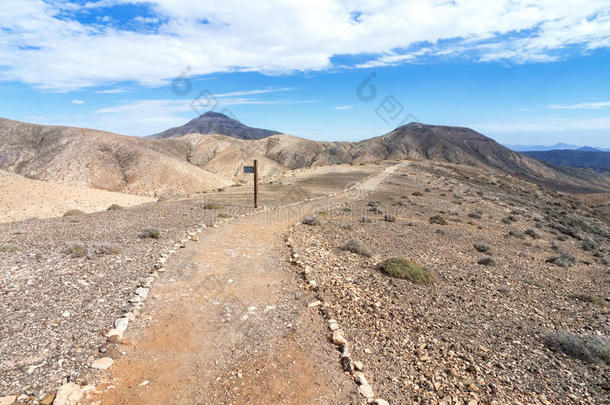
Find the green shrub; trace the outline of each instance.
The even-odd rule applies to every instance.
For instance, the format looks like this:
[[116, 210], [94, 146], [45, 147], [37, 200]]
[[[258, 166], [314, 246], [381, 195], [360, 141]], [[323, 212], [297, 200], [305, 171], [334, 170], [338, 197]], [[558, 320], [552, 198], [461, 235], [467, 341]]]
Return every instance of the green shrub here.
[[429, 223], [431, 224], [448, 225], [447, 221], [441, 216], [440, 215], [436, 215], [429, 218]]
[[231, 218], [233, 217], [229, 214], [225, 213], [221, 213], [217, 215], [219, 216], [217, 217], [225, 219]]
[[377, 267], [380, 271], [389, 276], [407, 280], [413, 283], [427, 285], [433, 284], [435, 281], [431, 274], [424, 268], [418, 264], [410, 260], [398, 257], [388, 259], [378, 264]]
[[215, 203], [208, 203], [204, 205], [204, 209], [211, 210], [217, 210], [221, 208], [221, 206]]
[[357, 239], [352, 239], [342, 246], [341, 250], [347, 251], [367, 257], [371, 257], [374, 254], [372, 249], [366, 245], [361, 241]]
[[415, 191], [417, 192], [413, 192], [412, 195], [412, 196], [421, 197], [423, 196], [423, 193], [419, 192]]

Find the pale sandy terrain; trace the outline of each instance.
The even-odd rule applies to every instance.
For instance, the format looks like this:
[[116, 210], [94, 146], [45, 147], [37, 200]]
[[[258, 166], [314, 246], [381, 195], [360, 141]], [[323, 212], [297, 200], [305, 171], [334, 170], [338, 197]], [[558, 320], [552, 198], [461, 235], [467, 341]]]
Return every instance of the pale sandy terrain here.
[[61, 216], [70, 209], [78, 209], [87, 213], [106, 210], [110, 205], [115, 204], [126, 207], [147, 203], [156, 200], [151, 198], [101, 190], [50, 183], [42, 181], [30, 179], [4, 171], [0, 171], [0, 222], [18, 221], [34, 217], [41, 218], [47, 218]]

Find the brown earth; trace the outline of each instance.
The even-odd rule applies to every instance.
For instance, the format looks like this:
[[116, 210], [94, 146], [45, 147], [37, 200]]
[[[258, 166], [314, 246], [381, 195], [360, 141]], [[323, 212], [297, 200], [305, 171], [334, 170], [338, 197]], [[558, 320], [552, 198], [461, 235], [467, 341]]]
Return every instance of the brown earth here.
[[118, 204], [123, 208], [155, 201], [151, 198], [82, 187], [69, 186], [24, 178], [18, 175], [0, 170], [0, 222], [6, 222], [19, 221], [30, 218], [48, 218], [61, 216], [69, 210], [78, 210], [88, 213], [107, 210], [112, 204]]
[[582, 169], [557, 168], [510, 150], [491, 139], [468, 128], [428, 125], [414, 123], [400, 127], [385, 135], [358, 142], [318, 142], [283, 134], [268, 136], [262, 139], [246, 140], [226, 135], [200, 134], [196, 133], [162, 139], [129, 137], [106, 132], [77, 128], [35, 125], [0, 119], [0, 168], [35, 179], [148, 196], [181, 196], [252, 180], [251, 176], [243, 174], [243, 166], [255, 159], [260, 161], [261, 177], [273, 176], [288, 170], [340, 164], [361, 164], [392, 159], [431, 160], [494, 169], [558, 190], [581, 193], [610, 190], [610, 175]]
[[[116, 359], [105, 380], [87, 401], [106, 403], [308, 403], [337, 404], [364, 403], [351, 376], [344, 374], [339, 353], [330, 341], [327, 319], [333, 316], [345, 332], [353, 358], [364, 363], [364, 372], [376, 395], [393, 403], [604, 403], [608, 387], [608, 367], [569, 356], [544, 344], [545, 335], [558, 330], [607, 340], [610, 333], [608, 305], [608, 223], [599, 220], [597, 209], [567, 194], [554, 192], [492, 169], [427, 162], [411, 162], [367, 179], [361, 187], [341, 193], [370, 175], [394, 166], [388, 162], [375, 166], [335, 166], [273, 174], [262, 188], [263, 213], [252, 213], [249, 186], [231, 187], [193, 199], [148, 204], [120, 211], [0, 225], [0, 247], [7, 246], [0, 254], [3, 322], [10, 327], [0, 329], [0, 381], [2, 394], [27, 393], [29, 399], [39, 398], [69, 379], [82, 385], [97, 382], [107, 374], [89, 368], [93, 359], [105, 356]], [[151, 271], [156, 276], [146, 304], [120, 344], [104, 342], [103, 334], [117, 317], [133, 308], [121, 308]], [[419, 286], [380, 274], [374, 266], [379, 260], [401, 254], [427, 267], [436, 279], [434, 286]], [[66, 254], [66, 242], [74, 240], [118, 245], [124, 253], [75, 258]], [[291, 251], [283, 241], [292, 224], [312, 212], [318, 212], [318, 226], [295, 226], [290, 233], [292, 248], [318, 285], [306, 287], [302, 267], [288, 264]], [[355, 236], [373, 248], [375, 256], [366, 258], [342, 251], [339, 247]], [[218, 220], [220, 212], [236, 218], [200, 232], [198, 242], [182, 240], [189, 229]], [[476, 263], [483, 255], [474, 248], [474, 243], [488, 243], [495, 265], [487, 266]], [[162, 230], [160, 240], [140, 240], [136, 234], [148, 224]], [[564, 268], [544, 260], [562, 253], [575, 259]], [[154, 265], [169, 249], [176, 250], [159, 274]], [[202, 203], [219, 203], [220, 211], [202, 210]], [[445, 218], [447, 225], [429, 223], [435, 214]], [[337, 195], [287, 206], [279, 206], [330, 194]], [[396, 217], [396, 222], [383, 221], [386, 213]], [[359, 222], [364, 214], [373, 222]], [[309, 308], [318, 299], [324, 303]]]

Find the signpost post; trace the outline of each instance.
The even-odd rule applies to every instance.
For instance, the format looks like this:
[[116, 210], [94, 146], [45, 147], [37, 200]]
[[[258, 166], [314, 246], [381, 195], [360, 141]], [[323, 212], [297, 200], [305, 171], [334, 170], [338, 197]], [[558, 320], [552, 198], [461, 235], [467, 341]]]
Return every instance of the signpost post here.
[[253, 173], [254, 175], [254, 208], [258, 208], [258, 160], [255, 159], [254, 162], [253, 166], [244, 166], [244, 173]]

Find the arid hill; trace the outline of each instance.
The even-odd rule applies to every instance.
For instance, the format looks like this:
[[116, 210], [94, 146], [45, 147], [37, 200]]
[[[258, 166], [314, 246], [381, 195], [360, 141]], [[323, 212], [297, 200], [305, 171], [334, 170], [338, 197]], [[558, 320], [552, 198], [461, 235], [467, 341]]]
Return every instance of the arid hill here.
[[192, 133], [207, 134], [219, 134], [242, 139], [261, 139], [273, 135], [280, 134], [280, 132], [265, 129], [253, 128], [245, 125], [238, 121], [220, 113], [209, 111], [190, 121], [182, 126], [169, 129], [158, 134], [150, 136], [150, 138], [157, 139], [161, 139], [181, 136]]
[[141, 138], [124, 136], [101, 131], [69, 127], [33, 125], [4, 119], [0, 119], [0, 168], [33, 179], [42, 180], [77, 186], [83, 186], [101, 189], [149, 196], [192, 192], [231, 184], [232, 182], [151, 147], [154, 141]]
[[358, 142], [319, 142], [282, 134], [268, 136], [262, 139], [246, 140], [224, 135], [195, 133], [158, 139], [130, 137], [94, 130], [65, 127], [32, 125], [8, 120], [0, 120], [0, 169], [14, 172], [30, 178], [149, 196], [191, 193], [232, 184], [241, 181], [251, 181], [251, 176], [243, 174], [242, 167], [255, 159], [259, 160], [263, 177], [288, 170], [336, 164], [357, 164], [391, 159], [432, 160], [482, 167], [489, 167], [559, 190], [574, 192], [610, 191], [610, 176], [587, 170], [554, 167], [527, 156], [512, 151], [485, 136], [467, 128], [428, 125], [411, 123], [382, 136]]

